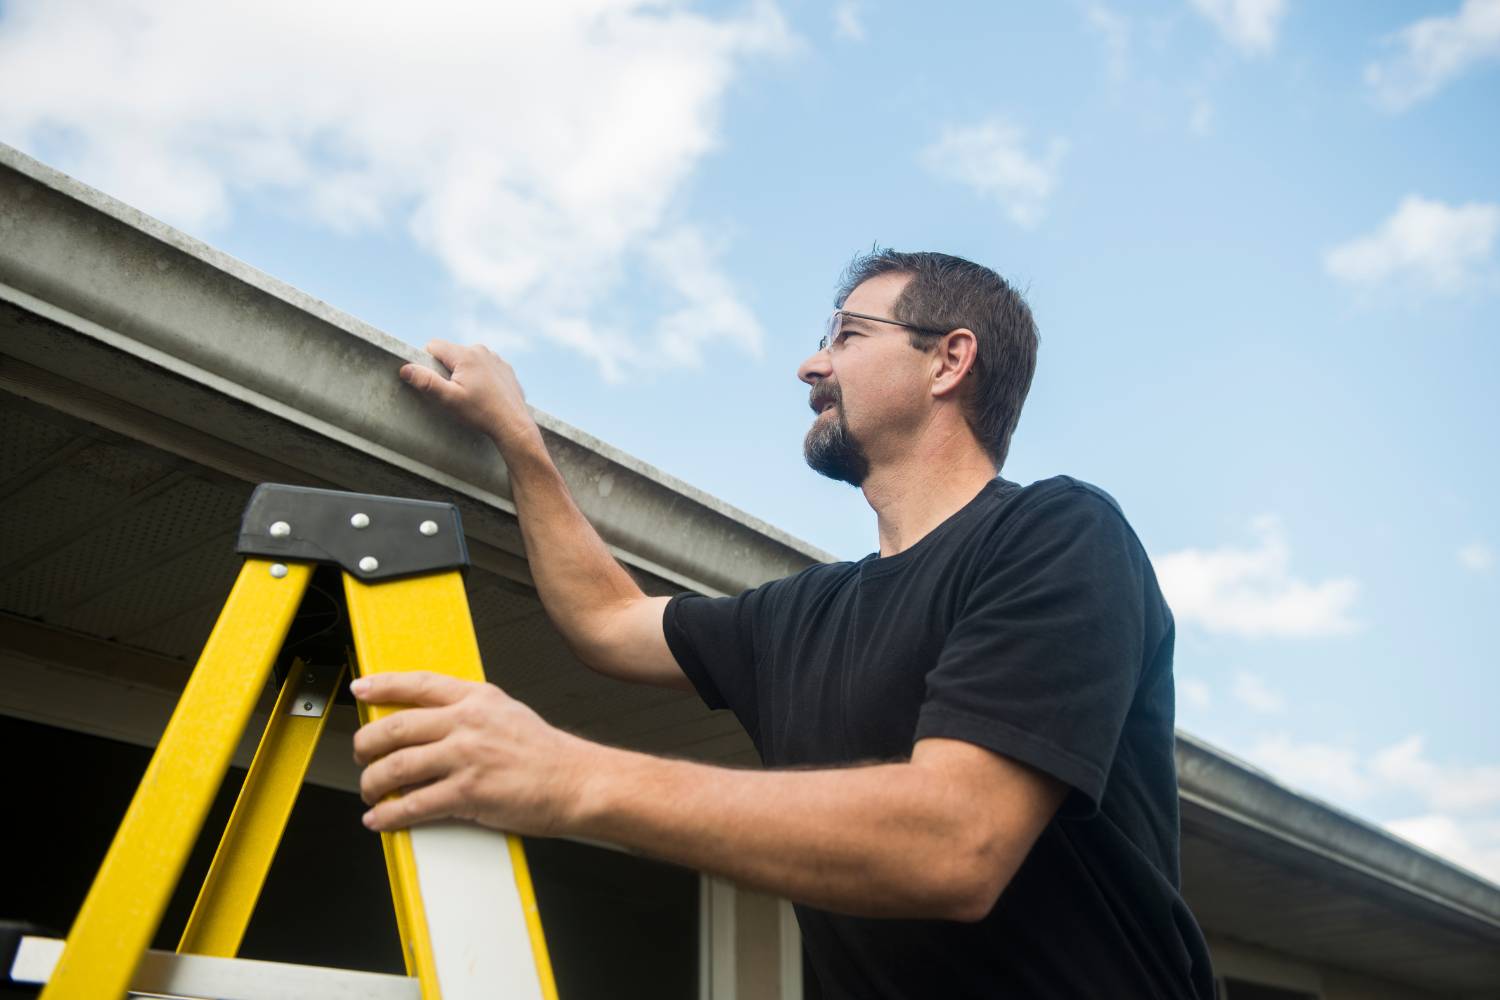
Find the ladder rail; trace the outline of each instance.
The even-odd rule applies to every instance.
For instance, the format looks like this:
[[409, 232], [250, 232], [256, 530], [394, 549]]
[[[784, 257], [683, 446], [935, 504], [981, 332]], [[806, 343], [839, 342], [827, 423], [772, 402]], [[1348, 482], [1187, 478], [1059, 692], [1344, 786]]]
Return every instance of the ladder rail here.
[[268, 560], [247, 558], [73, 925], [55, 971], [43, 991], [43, 1000], [93, 1000], [124, 995], [137, 962], [147, 949], [266, 680], [312, 574], [311, 564], [274, 565]]
[[237, 954], [331, 709], [345, 666], [308, 665], [296, 659], [286, 677], [176, 951], [231, 958]]
[[[440, 982], [446, 1000], [498, 995], [556, 1000], [556, 987], [521, 839], [458, 821], [425, 824], [392, 833], [392, 848], [411, 932], [412, 961], [425, 989]], [[361, 675], [395, 671], [438, 670], [457, 679], [484, 682], [485, 676], [461, 575], [453, 570], [370, 584], [344, 573], [345, 598], [356, 644], [355, 662]], [[398, 706], [368, 706], [372, 722], [400, 710]], [[524, 934], [527, 955], [500, 947]], [[473, 982], [488, 984], [489, 992], [470, 988]]]

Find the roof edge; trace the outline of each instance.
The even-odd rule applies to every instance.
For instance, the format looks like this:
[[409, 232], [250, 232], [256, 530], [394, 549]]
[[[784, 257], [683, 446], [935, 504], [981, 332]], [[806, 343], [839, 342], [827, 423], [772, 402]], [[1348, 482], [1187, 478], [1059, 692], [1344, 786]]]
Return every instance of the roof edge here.
[[[485, 437], [457, 426], [393, 376], [406, 360], [444, 370], [430, 355], [4, 144], [0, 146], [0, 296], [34, 313], [42, 303], [50, 321], [224, 393], [337, 437], [384, 460], [435, 471], [435, 481], [471, 485], [471, 495], [512, 512], [507, 471]], [[708, 593], [729, 593], [835, 557], [542, 411], [532, 409], [548, 446], [581, 508], [624, 562]]]
[[1372, 877], [1398, 891], [1415, 896], [1500, 932], [1500, 887], [1365, 820], [1279, 782], [1270, 775], [1199, 738], [1179, 730], [1176, 734], [1176, 756], [1180, 794], [1184, 802], [1195, 804], [1244, 827], [1252, 828], [1296, 847]]

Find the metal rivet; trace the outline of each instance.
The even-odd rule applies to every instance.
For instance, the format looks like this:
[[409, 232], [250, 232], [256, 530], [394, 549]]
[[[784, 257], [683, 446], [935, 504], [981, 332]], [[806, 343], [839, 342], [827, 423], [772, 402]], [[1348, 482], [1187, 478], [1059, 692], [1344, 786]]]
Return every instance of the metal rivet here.
[[437, 534], [439, 529], [437, 523], [431, 520], [424, 520], [419, 526], [420, 533], [425, 536], [432, 536]]
[[303, 705], [304, 710], [311, 711], [313, 707], [313, 703], [310, 701], [305, 701]]
[[269, 534], [275, 538], [283, 538], [288, 537], [291, 531], [291, 527], [288, 522], [282, 521], [272, 523], [269, 529]]
[[279, 563], [275, 563], [270, 568], [270, 574], [273, 578], [280, 579], [287, 576], [288, 570], [286, 565]]
[[351, 525], [357, 529], [367, 528], [370, 523], [370, 519], [367, 514], [360, 512], [351, 516], [350, 521]]
[[361, 571], [368, 573], [378, 570], [379, 566], [378, 560], [372, 556], [364, 556], [359, 561], [358, 566]]

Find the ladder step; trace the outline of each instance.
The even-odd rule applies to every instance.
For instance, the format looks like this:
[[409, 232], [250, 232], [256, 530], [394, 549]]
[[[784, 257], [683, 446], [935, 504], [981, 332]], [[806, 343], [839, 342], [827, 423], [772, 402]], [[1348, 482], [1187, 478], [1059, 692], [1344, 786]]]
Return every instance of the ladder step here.
[[[131, 994], [146, 994], [157, 997], [213, 997], [222, 1000], [263, 1000], [273, 997], [283, 1000], [420, 1000], [420, 985], [413, 977], [235, 958], [225, 958], [151, 950], [145, 953], [131, 980]], [[27, 935], [21, 938], [9, 975], [12, 983], [46, 984], [63, 950], [64, 939]]]

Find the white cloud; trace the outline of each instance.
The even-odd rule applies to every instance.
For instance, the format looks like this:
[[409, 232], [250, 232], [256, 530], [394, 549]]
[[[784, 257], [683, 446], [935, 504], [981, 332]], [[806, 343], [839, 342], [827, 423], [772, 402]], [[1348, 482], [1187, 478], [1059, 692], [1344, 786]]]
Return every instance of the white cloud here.
[[1500, 807], [1500, 765], [1462, 766], [1440, 766], [1426, 757], [1423, 737], [1413, 735], [1380, 751], [1371, 759], [1370, 770], [1373, 775], [1392, 786], [1418, 793], [1436, 810], [1468, 812]]
[[1176, 686], [1182, 702], [1194, 708], [1206, 708], [1211, 704], [1212, 700], [1211, 690], [1205, 682], [1196, 678], [1183, 678], [1179, 677]]
[[1489, 270], [1491, 253], [1500, 229], [1500, 205], [1473, 202], [1455, 206], [1409, 194], [1377, 230], [1330, 249], [1324, 256], [1325, 269], [1333, 276], [1356, 286], [1369, 286], [1405, 282], [1433, 292], [1455, 292], [1469, 287]]
[[866, 37], [859, 0], [838, 0], [832, 11], [835, 37], [857, 42], [864, 41]]
[[723, 334], [744, 339], [743, 347], [758, 355], [763, 335], [758, 322], [749, 308], [740, 302], [731, 283], [715, 264], [720, 252], [695, 228], [677, 227], [645, 244], [645, 255], [649, 271], [683, 303], [681, 307], [661, 318], [654, 331], [654, 342], [660, 356], [675, 364], [698, 367], [703, 346]]
[[1206, 97], [1200, 96], [1193, 100], [1189, 121], [1190, 130], [1196, 135], [1205, 136], [1212, 134], [1215, 114], [1215, 107]]
[[1474, 541], [1458, 549], [1457, 557], [1461, 565], [1474, 572], [1487, 572], [1493, 568], [1495, 561], [1494, 551], [1482, 541]]
[[1225, 546], [1213, 549], [1185, 549], [1154, 559], [1159, 582], [1177, 619], [1209, 631], [1251, 637], [1316, 637], [1350, 633], [1359, 627], [1351, 615], [1359, 583], [1349, 576], [1310, 582], [1290, 574], [1291, 552], [1277, 517], [1262, 514], [1250, 523], [1259, 538], [1256, 548]]
[[1296, 741], [1283, 734], [1262, 738], [1249, 752], [1250, 761], [1296, 789], [1327, 799], [1346, 802], [1364, 800], [1376, 787], [1356, 752], [1346, 747], [1312, 741]]
[[1046, 205], [1057, 185], [1058, 168], [1066, 150], [1066, 142], [1058, 138], [1051, 139], [1044, 154], [1034, 155], [1025, 148], [1023, 131], [1003, 121], [994, 119], [971, 125], [946, 127], [936, 142], [921, 151], [920, 160], [927, 169], [938, 177], [963, 183], [980, 195], [999, 204], [1014, 223], [1025, 228], [1036, 227], [1044, 214]]
[[1285, 703], [1281, 695], [1269, 687], [1260, 675], [1243, 672], [1236, 674], [1232, 690], [1234, 697], [1242, 704], [1253, 711], [1265, 714], [1278, 714], [1284, 711]]
[[[572, 0], [542, 4], [431, 3], [417, 8], [344, 0], [309, 5], [288, 0], [203, 4], [187, 0], [126, 0], [104, 3], [14, 0], [0, 26], [0, 135], [26, 146], [46, 143], [55, 164], [151, 213], [199, 230], [225, 224], [243, 193], [268, 193], [303, 215], [347, 233], [401, 225], [442, 264], [460, 290], [477, 304], [471, 329], [515, 327], [569, 345], [616, 379], [641, 368], [694, 362], [708, 340], [756, 351], [762, 332], [694, 228], [681, 222], [679, 194], [715, 144], [724, 94], [748, 57], [785, 51], [793, 44], [772, 0], [755, 0], [738, 16], [713, 16], [654, 0]], [[670, 317], [654, 333], [606, 326], [596, 316], [626, 282], [637, 282], [669, 312], [727, 298], [688, 337]], [[687, 276], [661, 274], [661, 264], [690, 244], [706, 251]]]
[[1100, 2], [1089, 3], [1084, 12], [1085, 24], [1102, 40], [1106, 53], [1108, 76], [1116, 83], [1123, 81], [1129, 74], [1130, 36], [1130, 21], [1123, 15]]
[[1500, 764], [1460, 765], [1435, 762], [1426, 755], [1423, 737], [1414, 734], [1378, 751], [1366, 759], [1347, 747], [1313, 741], [1301, 742], [1282, 734], [1263, 738], [1250, 750], [1249, 759], [1292, 787], [1353, 808], [1377, 795], [1396, 793], [1419, 803], [1420, 813], [1383, 824], [1392, 832], [1500, 884]]
[[1384, 824], [1394, 833], [1500, 884], [1500, 765], [1456, 766], [1435, 763], [1425, 755], [1421, 736], [1412, 736], [1375, 754], [1369, 770], [1385, 784], [1416, 793], [1427, 812]]
[[1285, 0], [1191, 0], [1191, 5], [1202, 15], [1208, 19], [1227, 40], [1246, 53], [1255, 54], [1267, 53], [1274, 47], [1278, 27], [1286, 8]]
[[1388, 111], [1401, 111], [1432, 96], [1464, 71], [1485, 60], [1500, 59], [1500, 0], [1466, 0], [1453, 15], [1424, 18], [1406, 26], [1387, 40], [1394, 52], [1386, 58], [1371, 63], [1365, 68], [1364, 77], [1377, 102]]
[[1427, 814], [1384, 823], [1387, 830], [1433, 853], [1446, 858], [1500, 886], [1500, 819], [1493, 818], [1466, 822], [1443, 814]]

